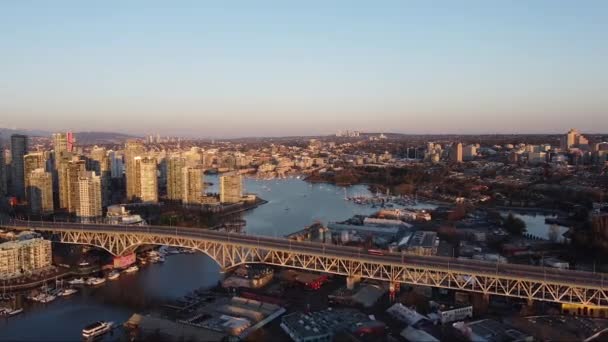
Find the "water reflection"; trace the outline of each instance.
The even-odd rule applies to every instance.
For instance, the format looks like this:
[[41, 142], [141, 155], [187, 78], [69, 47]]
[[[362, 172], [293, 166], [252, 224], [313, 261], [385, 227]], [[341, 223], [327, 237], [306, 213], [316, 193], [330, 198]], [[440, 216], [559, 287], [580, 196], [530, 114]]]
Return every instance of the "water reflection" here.
[[[551, 231], [553, 228], [557, 232], [556, 237], [557, 237], [556, 242], [563, 242], [565, 238], [561, 235], [569, 230], [567, 227], [545, 223], [545, 218], [558, 218], [554, 215], [549, 215], [528, 213], [524, 214], [518, 213], [513, 213], [513, 216], [522, 219], [526, 224], [526, 232], [531, 235], [542, 239], [551, 240]], [[504, 215], [508, 215], [510, 213], [505, 211]]]
[[202, 254], [184, 254], [167, 257], [165, 264], [155, 264], [144, 267], [136, 274], [122, 274], [119, 279], [94, 288], [83, 287], [79, 293], [67, 298], [60, 298], [46, 305], [28, 303], [23, 314], [0, 322], [0, 340], [28, 340], [32, 341], [49, 340], [58, 340], [62, 341], [79, 340], [81, 328], [97, 320], [112, 321], [122, 323], [134, 312], [150, 310], [169, 299], [177, 298], [196, 288], [214, 286], [220, 278], [219, 267], [211, 258]]
[[[363, 196], [371, 195], [366, 185], [357, 185], [349, 187], [342, 187], [321, 183], [313, 184], [294, 178], [279, 180], [258, 180], [246, 177], [244, 186], [246, 192], [258, 194], [262, 198], [269, 202], [251, 211], [245, 212], [242, 216], [247, 222], [246, 229], [247, 233], [271, 236], [284, 236], [301, 229], [317, 220], [326, 223], [330, 221], [341, 221], [349, 218], [356, 214], [371, 214], [379, 209], [346, 201], [344, 197]], [[213, 192], [218, 192], [218, 175], [211, 175], [206, 178], [208, 182], [215, 183], [206, 191]], [[420, 209], [431, 209], [437, 207], [432, 204], [421, 202], [413, 207]]]

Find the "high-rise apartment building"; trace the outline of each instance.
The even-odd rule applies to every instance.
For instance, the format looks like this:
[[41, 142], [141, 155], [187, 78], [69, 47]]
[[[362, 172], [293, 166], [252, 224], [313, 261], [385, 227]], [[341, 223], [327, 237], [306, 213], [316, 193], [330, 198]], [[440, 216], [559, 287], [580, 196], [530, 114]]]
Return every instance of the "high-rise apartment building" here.
[[193, 167], [184, 167], [182, 171], [183, 173], [183, 188], [182, 203], [187, 204], [196, 204], [200, 203], [200, 200], [203, 193], [204, 187], [204, 170], [202, 166], [197, 166]]
[[5, 157], [5, 152], [2, 137], [0, 134], [0, 197], [4, 197], [8, 194], [7, 183], [7, 178], [6, 171], [7, 169]]
[[64, 133], [55, 133], [52, 135], [54, 151], [56, 155], [66, 152], [73, 152], [75, 141], [75, 139], [72, 132], [68, 132]]
[[30, 176], [33, 171], [41, 168], [44, 169], [46, 168], [46, 162], [44, 154], [41, 152], [35, 152], [27, 154], [23, 157], [24, 169], [24, 177], [25, 195], [25, 199], [29, 201], [28, 195], [29, 195], [28, 191]]
[[135, 160], [136, 157], [142, 157], [145, 152], [144, 146], [141, 141], [135, 140], [128, 140], [125, 145], [125, 153], [124, 157], [125, 161], [126, 185], [126, 190], [127, 200], [130, 201], [137, 199], [137, 190], [140, 186], [139, 181]]
[[463, 159], [466, 160], [470, 160], [474, 159], [477, 155], [477, 145], [471, 144], [467, 145], [463, 148]]
[[68, 187], [68, 211], [71, 213], [76, 213], [78, 204], [79, 203], [78, 196], [79, 196], [78, 191], [77, 183], [79, 179], [81, 172], [86, 171], [86, 161], [82, 160], [74, 160], [68, 163], [67, 171]]
[[68, 182], [66, 170], [69, 162], [73, 160], [72, 154], [68, 152], [58, 153], [54, 154], [53, 182], [54, 198], [57, 208], [66, 209], [68, 208]]
[[91, 170], [95, 171], [99, 176], [103, 170], [109, 171], [110, 167], [106, 149], [102, 147], [95, 146], [91, 149], [90, 156]]
[[183, 156], [186, 160], [186, 165], [189, 166], [194, 166], [201, 165], [203, 162], [203, 154], [200, 148], [198, 147], [192, 147], [187, 151], [183, 153]]
[[20, 200], [25, 199], [25, 185], [24, 162], [24, 157], [27, 153], [28, 149], [28, 138], [26, 135], [14, 134], [11, 137], [11, 168], [12, 194]]
[[463, 150], [462, 143], [457, 143], [452, 145], [451, 153], [450, 155], [452, 162], [457, 163], [461, 163], [463, 160]]
[[167, 159], [167, 197], [169, 200], [176, 201], [182, 200], [183, 186], [184, 177], [183, 176], [183, 169], [186, 165], [186, 159], [180, 156], [172, 156]]
[[220, 176], [220, 203], [237, 203], [242, 201], [242, 176], [236, 172], [232, 172]]
[[573, 147], [579, 147], [588, 146], [589, 142], [583, 135], [581, 135], [579, 131], [575, 129], [570, 129], [565, 136], [562, 137], [561, 146], [562, 150], [566, 150]]
[[111, 150], [109, 150], [107, 154], [109, 159], [111, 171], [111, 178], [116, 179], [121, 178], [123, 177], [124, 169], [124, 164], [122, 155], [115, 151]]
[[34, 214], [48, 214], [52, 213], [54, 208], [53, 203], [53, 198], [52, 175], [50, 172], [46, 172], [44, 168], [39, 168], [32, 171], [28, 174], [29, 180], [28, 186], [26, 190], [30, 211]]
[[73, 159], [74, 155], [74, 148], [75, 140], [73, 135], [70, 131], [65, 133], [55, 133], [52, 135], [53, 147], [53, 157], [50, 162], [52, 166], [49, 168], [52, 172], [53, 178], [53, 187], [55, 204], [60, 208], [67, 209], [68, 207], [68, 201], [65, 195], [68, 190], [68, 183], [67, 179], [62, 179], [60, 171], [65, 169], [67, 163]]
[[212, 168], [217, 156], [217, 150], [215, 149], [210, 149], [212, 150], [207, 150], [202, 153], [202, 165], [206, 168]]
[[141, 157], [134, 157], [135, 177], [135, 186], [133, 198], [144, 203], [158, 203], [157, 167], [156, 159], [148, 157]]
[[71, 213], [75, 213], [76, 199], [76, 193], [75, 184], [78, 180], [79, 173], [82, 171], [86, 171], [86, 163], [82, 160], [68, 160], [60, 163], [58, 171], [59, 187], [59, 199], [60, 203], [59, 207], [66, 210]]
[[95, 146], [91, 151], [90, 160], [90, 164], [91, 164], [89, 169], [94, 171], [101, 178], [102, 196], [102, 202], [104, 206], [110, 205], [111, 189], [111, 169], [110, 160], [108, 156], [105, 148]]
[[73, 187], [75, 191], [75, 203], [74, 207], [76, 216], [80, 218], [94, 218], [102, 216], [102, 208], [101, 177], [96, 175], [94, 171], [81, 171], [78, 175]]

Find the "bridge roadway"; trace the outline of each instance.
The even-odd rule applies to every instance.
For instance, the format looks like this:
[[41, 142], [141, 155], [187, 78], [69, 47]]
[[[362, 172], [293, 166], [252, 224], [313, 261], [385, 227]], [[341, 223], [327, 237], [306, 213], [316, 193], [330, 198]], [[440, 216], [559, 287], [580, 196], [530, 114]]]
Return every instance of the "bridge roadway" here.
[[331, 245], [311, 242], [299, 242], [288, 239], [220, 232], [198, 228], [193, 228], [170, 226], [134, 226], [99, 224], [89, 224], [11, 220], [0, 220], [0, 226], [14, 229], [58, 232], [63, 231], [77, 231], [121, 233], [151, 234], [157, 236], [176, 236], [209, 241], [241, 245], [258, 248], [297, 252], [329, 257], [337, 257], [342, 259], [391, 265], [398, 265], [407, 264], [411, 267], [416, 267], [461, 273], [462, 274], [496, 276], [536, 282], [545, 282], [568, 286], [579, 286], [587, 288], [606, 289], [604, 283], [604, 274], [580, 271], [514, 264], [504, 264], [473, 260], [465, 260], [453, 258], [433, 256], [421, 256], [397, 253], [387, 251], [382, 255], [371, 254], [361, 248]]

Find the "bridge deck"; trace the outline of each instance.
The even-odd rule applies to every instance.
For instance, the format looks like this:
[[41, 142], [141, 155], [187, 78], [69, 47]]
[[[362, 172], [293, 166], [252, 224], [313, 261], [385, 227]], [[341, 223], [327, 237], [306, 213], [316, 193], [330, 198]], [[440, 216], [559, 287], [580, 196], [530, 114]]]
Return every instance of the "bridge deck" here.
[[94, 245], [105, 249], [116, 255], [120, 255], [144, 244], [162, 244], [193, 248], [208, 254], [224, 268], [250, 262], [259, 262], [282, 266], [299, 268], [331, 273], [397, 282], [443, 287], [453, 289], [559, 302], [601, 306], [608, 306], [608, 287], [604, 283], [604, 274], [513, 264], [505, 264], [431, 256], [421, 256], [387, 252], [383, 255], [371, 255], [365, 249], [308, 242], [299, 242], [285, 239], [212, 231], [203, 229], [167, 226], [128, 226], [97, 224], [85, 224], [12, 220], [0, 223], [1, 227], [23, 230], [47, 231], [59, 235], [61, 242]]

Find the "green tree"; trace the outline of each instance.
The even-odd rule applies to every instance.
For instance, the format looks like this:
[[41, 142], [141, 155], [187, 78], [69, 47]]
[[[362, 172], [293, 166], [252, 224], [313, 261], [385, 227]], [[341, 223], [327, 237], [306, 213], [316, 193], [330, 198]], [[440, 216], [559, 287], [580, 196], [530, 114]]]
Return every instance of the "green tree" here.
[[525, 222], [521, 219], [516, 217], [511, 213], [509, 213], [507, 217], [503, 220], [503, 227], [510, 233], [514, 235], [521, 235], [525, 233], [526, 231], [526, 226]]

